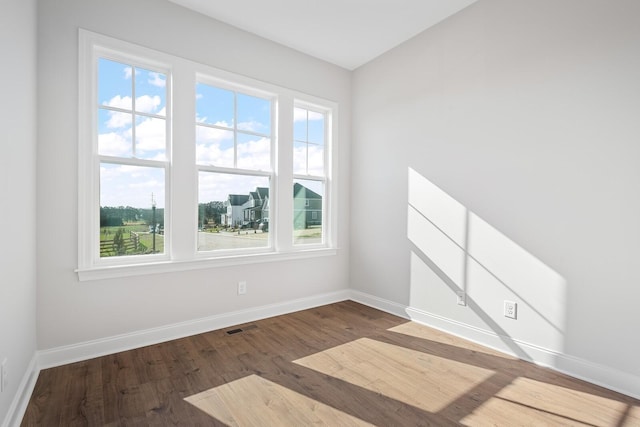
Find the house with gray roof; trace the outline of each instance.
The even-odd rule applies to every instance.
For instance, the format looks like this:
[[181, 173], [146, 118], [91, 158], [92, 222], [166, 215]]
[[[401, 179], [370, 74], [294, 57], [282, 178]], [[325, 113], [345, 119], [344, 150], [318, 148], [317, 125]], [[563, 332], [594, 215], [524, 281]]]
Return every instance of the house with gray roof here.
[[[258, 187], [247, 195], [229, 195], [225, 203], [228, 211], [221, 216], [221, 225], [231, 227], [259, 228], [260, 223], [269, 223], [269, 187]], [[322, 196], [299, 183], [294, 183], [293, 187], [294, 207], [294, 228], [301, 229], [322, 225]]]
[[294, 183], [293, 189], [294, 205], [294, 229], [304, 229], [314, 226], [318, 226], [322, 224], [322, 196], [302, 185], [298, 183]]
[[244, 210], [249, 199], [250, 195], [240, 195], [230, 194], [224, 202], [227, 212], [221, 215], [221, 225], [228, 227], [238, 227], [242, 225], [244, 221]]

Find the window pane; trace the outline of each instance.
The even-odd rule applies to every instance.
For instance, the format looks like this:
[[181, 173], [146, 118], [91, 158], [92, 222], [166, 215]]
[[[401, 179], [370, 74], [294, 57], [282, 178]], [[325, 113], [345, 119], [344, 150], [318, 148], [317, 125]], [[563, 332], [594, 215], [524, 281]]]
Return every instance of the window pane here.
[[166, 103], [166, 75], [162, 73], [152, 71], [141, 68], [136, 68], [135, 77], [136, 98], [135, 107], [137, 112], [149, 113], [164, 116], [166, 111], [165, 107]]
[[321, 176], [325, 175], [324, 166], [324, 147], [321, 145], [312, 144], [308, 144], [308, 174], [312, 175]]
[[233, 131], [225, 130], [198, 125], [196, 127], [196, 162], [201, 165], [209, 165], [223, 167], [234, 167], [234, 144]]
[[307, 110], [300, 108], [294, 108], [294, 140], [299, 141], [307, 141]]
[[293, 236], [294, 244], [318, 244], [323, 242], [323, 205], [324, 185], [322, 181], [308, 180], [295, 180], [293, 187], [294, 222], [293, 227]]
[[203, 123], [225, 127], [229, 128], [233, 128], [234, 108], [234, 92], [218, 88], [204, 84], [198, 83], [196, 86], [196, 122]]
[[268, 177], [262, 177], [206, 172], [199, 172], [198, 251], [204, 251], [255, 248], [269, 247], [268, 235], [269, 227], [269, 181]]
[[323, 145], [325, 140], [325, 115], [317, 112], [309, 111], [308, 116], [308, 140], [309, 142]]
[[266, 171], [270, 170], [270, 150], [271, 140], [268, 138], [238, 132], [237, 137], [238, 141], [237, 142], [238, 158], [237, 167], [242, 169], [259, 170]]
[[132, 114], [113, 111], [99, 108], [98, 113], [98, 148], [99, 154], [104, 155], [124, 157], [130, 157], [133, 155], [132, 148]]
[[101, 58], [98, 61], [98, 104], [132, 110], [132, 66], [121, 63]]
[[153, 160], [165, 160], [166, 142], [166, 121], [163, 119], [138, 116], [136, 122], [136, 157], [139, 158]]
[[307, 148], [308, 144], [304, 142], [297, 142], [297, 140], [294, 144], [294, 151], [293, 156], [294, 160], [293, 171], [294, 174], [307, 174]]
[[140, 255], [164, 252], [164, 225], [165, 189], [164, 169], [157, 168], [101, 163], [100, 168], [100, 257]]
[[271, 136], [271, 101], [239, 93], [237, 95], [237, 112], [238, 130], [243, 130], [262, 134], [267, 136]]
[[293, 174], [300, 174], [320, 176], [325, 176], [324, 146], [325, 144], [325, 129], [326, 115], [324, 114], [301, 108], [294, 108], [294, 133]]

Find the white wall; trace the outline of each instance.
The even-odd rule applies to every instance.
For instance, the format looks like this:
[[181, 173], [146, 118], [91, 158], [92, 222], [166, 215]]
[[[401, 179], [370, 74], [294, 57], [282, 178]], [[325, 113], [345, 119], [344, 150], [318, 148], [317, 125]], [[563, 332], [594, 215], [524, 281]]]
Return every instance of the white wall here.
[[[433, 323], [470, 336], [479, 330], [506, 337], [513, 352], [536, 359], [529, 351], [533, 348], [546, 349], [561, 360], [547, 362], [563, 369], [566, 361], [576, 360], [618, 376], [639, 379], [640, 260], [640, 119], [640, 3], [634, 0], [604, 2], [597, 0], [534, 1], [483, 0], [353, 72], [351, 255], [351, 285], [357, 290], [410, 307]], [[518, 302], [519, 320], [504, 319], [501, 306], [506, 299]], [[469, 306], [457, 306], [454, 290], [467, 290]], [[640, 395], [640, 381], [626, 390]], [[611, 377], [598, 380], [615, 385]]]
[[[338, 102], [340, 106], [340, 172], [341, 177], [339, 222], [348, 222], [348, 176], [350, 124], [350, 73], [336, 66], [314, 59], [182, 8], [166, 1], [145, 0], [137, 1], [68, 0], [64, 2], [39, 2], [39, 145], [38, 206], [42, 213], [38, 218], [38, 348], [44, 350], [222, 314], [346, 289], [348, 285], [348, 231], [340, 231], [338, 255], [297, 261], [270, 263], [99, 281], [79, 282], [74, 270], [77, 266], [77, 221], [78, 27], [190, 59], [195, 61]], [[247, 280], [248, 293], [237, 297], [237, 282], [241, 280]]]
[[5, 420], [23, 378], [29, 376], [28, 367], [36, 349], [36, 250], [36, 67], [36, 0], [10, 0], [3, 3], [0, 18], [0, 49], [3, 65], [0, 69], [0, 92], [3, 98], [0, 104], [0, 140], [3, 153], [0, 157], [0, 197], [2, 204], [0, 211], [0, 222], [2, 229], [2, 242], [0, 249], [0, 362], [6, 358], [9, 386], [0, 396], [0, 424]]

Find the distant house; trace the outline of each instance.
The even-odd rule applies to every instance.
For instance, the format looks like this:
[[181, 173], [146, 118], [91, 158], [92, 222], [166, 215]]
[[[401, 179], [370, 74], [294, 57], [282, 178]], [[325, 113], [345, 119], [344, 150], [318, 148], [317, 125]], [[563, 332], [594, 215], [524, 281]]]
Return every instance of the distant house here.
[[[220, 217], [222, 226], [252, 228], [257, 229], [262, 222], [268, 223], [270, 211], [269, 206], [269, 188], [263, 187], [258, 187], [247, 195], [229, 195], [225, 203], [227, 212]], [[322, 225], [322, 196], [300, 184], [296, 182], [293, 187], [294, 207], [294, 229], [302, 229]]]
[[322, 224], [322, 196], [298, 183], [295, 183], [293, 187], [294, 205], [294, 229], [304, 229], [313, 226], [318, 226]]
[[[255, 191], [249, 193], [248, 199], [243, 208], [243, 225], [252, 228], [257, 228], [259, 223], [265, 218], [268, 220], [268, 212], [269, 188], [261, 187], [257, 187]], [[265, 210], [266, 212], [266, 218], [265, 215]]]
[[244, 220], [244, 209], [249, 199], [249, 195], [229, 195], [224, 203], [227, 210], [227, 212], [221, 215], [221, 225], [229, 227], [237, 227], [243, 224]]

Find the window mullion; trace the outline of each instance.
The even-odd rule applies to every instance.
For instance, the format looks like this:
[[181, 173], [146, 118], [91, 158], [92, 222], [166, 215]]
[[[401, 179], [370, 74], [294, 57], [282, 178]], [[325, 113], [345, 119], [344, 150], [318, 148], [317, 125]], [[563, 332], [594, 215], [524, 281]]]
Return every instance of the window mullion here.
[[238, 98], [236, 90], [233, 93], [234, 104], [233, 113], [233, 127], [234, 149], [234, 165], [233, 163], [234, 168], [237, 168], [238, 162], [238, 140], [237, 117], [238, 117], [237, 100]]
[[293, 192], [292, 188], [293, 182], [293, 148], [294, 126], [293, 122], [294, 112], [294, 97], [287, 95], [283, 95], [279, 97], [277, 118], [278, 122], [277, 145], [277, 166], [274, 185], [277, 196], [277, 201], [275, 217], [277, 234], [276, 241], [276, 250], [284, 252], [293, 250], [293, 241]]
[[173, 112], [172, 129], [173, 137], [172, 166], [170, 187], [171, 191], [171, 257], [175, 260], [193, 259], [196, 247], [198, 192], [197, 169], [194, 161], [195, 157], [195, 111], [195, 70], [187, 63], [179, 63], [173, 67]]
[[131, 113], [132, 117], [132, 122], [131, 126], [132, 136], [131, 140], [132, 148], [132, 154], [135, 159], [136, 155], [136, 126], [137, 122], [136, 111], [136, 83], [135, 85], [136, 77], [136, 67], [132, 66], [131, 82], [132, 88], [132, 109]]

